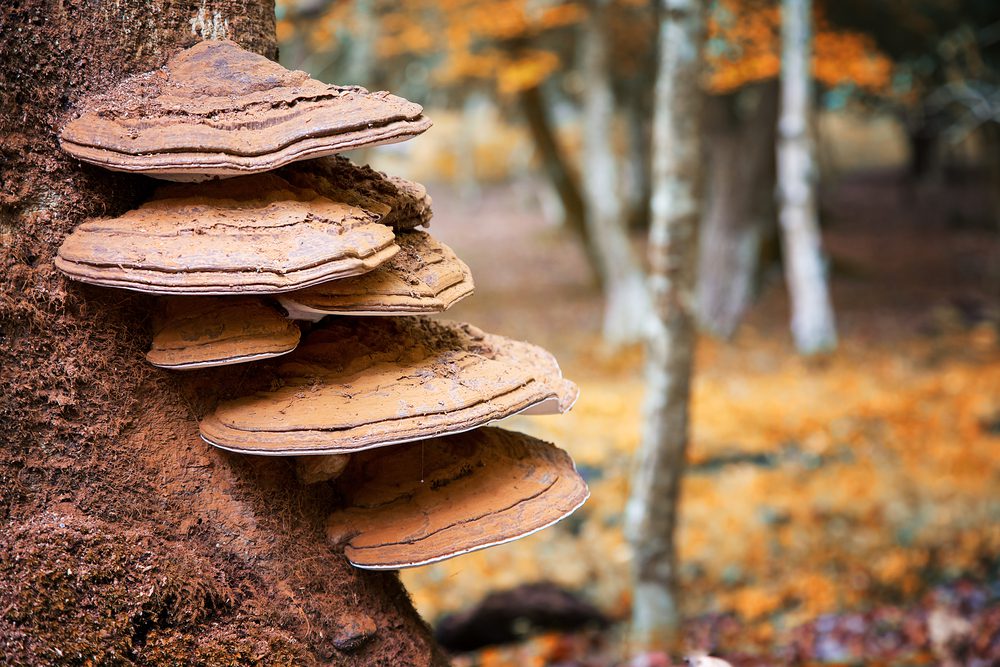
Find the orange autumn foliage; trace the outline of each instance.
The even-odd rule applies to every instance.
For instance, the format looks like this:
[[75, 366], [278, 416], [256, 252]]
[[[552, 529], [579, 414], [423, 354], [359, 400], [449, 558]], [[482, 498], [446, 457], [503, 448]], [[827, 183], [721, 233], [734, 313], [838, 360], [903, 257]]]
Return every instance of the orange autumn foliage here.
[[[1000, 411], [1000, 351], [995, 334], [960, 338], [945, 345], [969, 352], [942, 355], [940, 342], [912, 339], [879, 349], [850, 343], [819, 366], [786, 354], [781, 343], [746, 332], [737, 345], [700, 341], [693, 401], [691, 469], [685, 480], [679, 548], [682, 562], [692, 570], [684, 579], [688, 605], [693, 609], [733, 612], [764, 629], [777, 613], [791, 626], [830, 611], [861, 606], [881, 589], [914, 596], [925, 584], [925, 568], [933, 566], [957, 572], [974, 570], [983, 554], [1000, 552], [1000, 531], [988, 529], [996, 510], [994, 486], [1000, 472], [1000, 460], [992, 454], [998, 436], [984, 430], [984, 418]], [[565, 372], [581, 382], [581, 398], [573, 411], [557, 422], [516, 417], [510, 427], [553, 441], [569, 443], [579, 466], [601, 473], [590, 481], [592, 497], [575, 532], [557, 528], [519, 542], [402, 574], [425, 618], [463, 608], [468, 600], [530, 580], [547, 579], [585, 592], [611, 610], [629, 608], [613, 601], [628, 598], [630, 551], [621, 533], [621, 519], [628, 493], [629, 460], [640, 439], [643, 384], [636, 361], [625, 357], [602, 363], [600, 358], [563, 356]], [[919, 360], [936, 357], [933, 367]]]
[[[441, 0], [407, 0], [375, 4], [379, 23], [376, 52], [383, 61], [407, 57], [438, 55], [432, 74], [438, 85], [455, 85], [471, 81], [492, 83], [499, 94], [505, 95], [536, 86], [565, 65], [554, 51], [536, 46], [536, 38], [551, 30], [576, 24], [586, 16], [585, 6], [574, 1], [548, 5], [521, 0]], [[718, 0], [709, 20], [707, 56], [709, 67], [704, 86], [713, 93], [727, 93], [753, 82], [773, 78], [780, 72], [780, 11], [776, 4], [751, 0]], [[835, 86], [849, 83], [875, 94], [887, 91], [893, 63], [877, 50], [872, 39], [858, 32], [835, 30], [817, 15], [813, 63], [815, 77], [822, 85]], [[312, 52], [328, 51], [336, 47], [338, 31], [352, 32], [355, 22], [352, 3], [334, 2], [317, 17], [296, 23], [285, 17], [277, 23], [279, 41], [301, 38]], [[638, 39], [653, 39], [656, 33], [645, 25], [615, 26], [618, 31], [624, 29]], [[648, 5], [648, 0], [620, 0], [623, 10]], [[637, 49], [620, 53], [620, 59], [634, 59]], [[619, 40], [625, 46], [634, 43], [631, 39]], [[290, 0], [278, 0], [279, 7], [286, 6]]]
[[[719, 0], [709, 20], [707, 57], [709, 69], [705, 84], [710, 91], [717, 93], [731, 92], [747, 84], [776, 77], [780, 71], [780, 43], [781, 15], [778, 6], [747, 0]], [[885, 92], [889, 86], [892, 69], [892, 62], [877, 50], [873, 40], [862, 33], [838, 30], [829, 25], [821, 15], [817, 15], [813, 49], [813, 74], [819, 83], [831, 87], [850, 83], [873, 93]]]
[[[559, 68], [562, 63], [553, 51], [523, 46], [510, 47], [509, 43], [518, 40], [524, 42], [547, 31], [577, 22], [584, 14], [578, 4], [568, 3], [551, 6], [536, 6], [522, 0], [491, 0], [484, 2], [411, 0], [400, 5], [398, 27], [394, 29], [393, 22], [383, 26], [378, 47], [379, 52], [390, 55], [439, 53], [442, 58], [434, 73], [435, 80], [442, 85], [452, 85], [471, 80], [492, 81], [500, 94], [509, 94], [538, 85]], [[437, 34], [437, 40], [418, 44], [404, 38], [411, 31]]]

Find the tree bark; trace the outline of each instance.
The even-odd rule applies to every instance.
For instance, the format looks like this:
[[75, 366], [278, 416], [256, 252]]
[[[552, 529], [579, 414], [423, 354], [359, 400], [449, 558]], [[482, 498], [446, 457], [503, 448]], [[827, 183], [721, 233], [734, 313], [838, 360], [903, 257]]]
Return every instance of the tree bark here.
[[702, 204], [702, 93], [699, 86], [704, 34], [704, 9], [700, 0], [663, 0], [659, 37], [661, 49], [653, 130], [653, 180], [652, 223], [649, 236], [650, 289], [653, 296], [655, 316], [647, 347], [647, 396], [643, 438], [634, 471], [626, 518], [628, 535], [633, 547], [634, 577], [632, 628], [633, 649], [658, 651], [676, 642], [681, 615], [677, 591], [677, 555], [675, 545], [680, 488], [686, 464], [690, 389], [695, 341], [695, 289], [698, 225]]
[[603, 282], [602, 265], [599, 252], [585, 222], [586, 207], [578, 180], [559, 145], [548, 111], [541, 87], [533, 87], [520, 91], [519, 102], [535, 146], [539, 153], [544, 171], [556, 192], [562, 205], [565, 226], [578, 237], [586, 253], [591, 267], [598, 280]]
[[196, 420], [223, 398], [270, 385], [276, 376], [267, 362], [180, 374], [154, 369], [143, 359], [150, 337], [147, 321], [155, 300], [135, 293], [68, 283], [53, 267], [53, 256], [63, 237], [86, 217], [119, 214], [141, 202], [155, 182], [81, 164], [60, 151], [56, 135], [83, 97], [102, 92], [126, 76], [160, 67], [170, 54], [201, 39], [228, 37], [259, 53], [275, 57], [273, 4], [254, 0], [119, 0], [114, 3], [79, 0], [22, 0], [0, 8], [0, 369], [0, 649], [4, 664], [332, 665], [446, 664], [394, 574], [356, 571], [324, 540], [324, 521], [337, 501], [327, 484], [306, 487], [297, 482], [290, 460], [231, 455], [200, 441]]
[[613, 143], [614, 106], [611, 85], [605, 14], [609, 0], [594, 0], [590, 4], [588, 17], [583, 26], [583, 74], [585, 82], [583, 106], [583, 176], [587, 227], [596, 249], [603, 282], [605, 303], [603, 333], [605, 341], [613, 345], [627, 344], [641, 340], [649, 313], [649, 300], [642, 268], [631, 250], [621, 196], [618, 188], [617, 167]]
[[708, 167], [705, 207], [699, 246], [698, 299], [699, 322], [704, 329], [716, 335], [727, 338], [733, 334], [754, 297], [763, 242], [776, 228], [774, 201], [776, 124], [777, 116], [777, 85], [774, 81], [729, 95], [710, 98], [709, 104], [715, 113], [705, 113], [714, 127], [706, 132], [708, 143]]
[[786, 277], [791, 303], [791, 327], [797, 348], [804, 354], [812, 354], [835, 348], [837, 340], [834, 316], [829, 294], [823, 257], [815, 191], [816, 168], [815, 143], [812, 136], [811, 53], [811, 0], [782, 0], [782, 42], [781, 109], [777, 155], [779, 215]]

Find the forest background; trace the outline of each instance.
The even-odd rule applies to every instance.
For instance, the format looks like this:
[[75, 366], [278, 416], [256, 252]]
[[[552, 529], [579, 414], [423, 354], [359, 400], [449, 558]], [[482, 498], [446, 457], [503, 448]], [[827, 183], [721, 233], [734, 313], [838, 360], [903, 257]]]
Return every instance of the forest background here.
[[[709, 6], [703, 77], [705, 202], [700, 220], [697, 343], [690, 443], [679, 530], [681, 591], [691, 647], [764, 662], [777, 656], [846, 662], [864, 657], [916, 663], [945, 659], [929, 618], [971, 620], [978, 626], [967, 659], [997, 657], [1000, 535], [1000, 241], [1000, 8], [988, 2], [933, 0], [818, 3], [813, 9], [812, 68], [819, 110], [810, 121], [815, 132], [822, 242], [839, 341], [818, 354], [800, 355], [791, 334], [774, 195], [781, 13], [774, 2], [715, 0]], [[653, 184], [650, 152], [658, 25], [657, 4], [634, 0], [599, 3], [499, 0], [478, 2], [279, 0], [277, 24], [281, 62], [327, 81], [391, 90], [423, 104], [436, 126], [422, 139], [353, 158], [428, 184], [436, 205], [433, 227], [473, 268], [479, 296], [448, 313], [511, 336], [540, 341], [558, 353], [567, 374], [581, 383], [583, 397], [559, 424], [525, 420], [516, 427], [562, 443], [572, 452], [593, 489], [592, 500], [571, 521], [520, 542], [402, 574], [423, 616], [432, 622], [494, 591], [544, 579], [577, 591], [615, 620], [628, 617], [632, 552], [622, 534], [631, 462], [643, 434], [642, 336], [629, 322], [628, 271], [641, 272]], [[549, 636], [515, 649], [485, 651], [472, 659], [488, 665], [616, 656], [616, 647]], [[587, 148], [587, 104], [599, 90], [611, 90], [605, 154]], [[630, 243], [615, 249], [585, 219], [608, 210]], [[608, 49], [607, 67], [586, 55], [595, 40]]]
[[[352, 156], [428, 184], [435, 199], [432, 231], [471, 263], [480, 293], [447, 315], [552, 348], [584, 394], [567, 420], [510, 423], [570, 449], [594, 495], [574, 517], [525, 541], [402, 574], [425, 618], [439, 627], [492, 591], [509, 589], [508, 603], [537, 602], [520, 583], [546, 581], [569, 591], [613, 624], [547, 635], [520, 614], [478, 625], [527, 641], [453, 657], [457, 664], [666, 665], [683, 653], [671, 636], [682, 616], [684, 651], [708, 651], [735, 664], [996, 664], [999, 660], [997, 444], [1000, 433], [1000, 186], [1000, 8], [994, 0], [742, 1], [370, 1], [269, 0], [18, 0], [0, 7], [0, 542], [0, 661], [11, 664], [445, 664], [394, 572], [364, 573], [348, 566], [323, 540], [332, 489], [296, 483], [287, 461], [229, 455], [199, 440], [197, 422], [216, 402], [275, 380], [271, 365], [171, 375], [144, 363], [152, 299], [68, 282], [52, 264], [61, 239], [86, 218], [119, 215], [151, 195], [152, 179], [85, 166], [60, 149], [58, 133], [87, 100], [201, 40], [229, 36], [248, 49], [330, 81], [393, 90], [423, 103], [437, 124], [423, 139]], [[642, 633], [669, 646], [670, 658], [635, 643]]]

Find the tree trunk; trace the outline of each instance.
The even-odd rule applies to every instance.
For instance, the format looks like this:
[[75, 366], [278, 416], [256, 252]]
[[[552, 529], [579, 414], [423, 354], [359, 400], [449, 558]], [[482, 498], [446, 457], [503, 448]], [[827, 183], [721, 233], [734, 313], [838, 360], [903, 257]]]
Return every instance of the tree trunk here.
[[650, 204], [652, 193], [650, 142], [650, 134], [647, 122], [649, 111], [641, 108], [635, 101], [631, 101], [626, 110], [628, 118], [627, 126], [628, 152], [626, 167], [626, 193], [628, 229], [648, 231], [650, 219]]
[[599, 252], [585, 222], [586, 206], [577, 178], [566, 159], [553, 128], [541, 87], [533, 87], [520, 91], [519, 101], [535, 146], [539, 153], [544, 171], [556, 192], [562, 205], [565, 226], [577, 236], [583, 246], [595, 275], [599, 281], [603, 282], [602, 265]]
[[605, 304], [603, 330], [604, 340], [615, 346], [640, 341], [649, 313], [649, 299], [642, 270], [630, 247], [622, 201], [618, 188], [617, 167], [613, 143], [614, 104], [611, 86], [605, 15], [607, 0], [596, 0], [590, 3], [590, 11], [583, 28], [583, 73], [585, 84], [583, 106], [583, 182], [587, 208], [585, 220], [599, 256], [600, 272], [603, 277]]
[[376, 58], [375, 47], [378, 37], [378, 22], [375, 12], [375, 0], [355, 0], [353, 7], [353, 19], [350, 40], [350, 49], [346, 55], [344, 83], [363, 86], [373, 90], [377, 89], [372, 82], [372, 70]]
[[701, 0], [663, 0], [660, 29], [660, 68], [657, 81], [653, 139], [653, 181], [652, 222], [649, 238], [650, 287], [653, 296], [655, 317], [647, 348], [647, 393], [644, 435], [633, 473], [631, 496], [627, 508], [627, 531], [634, 550], [633, 646], [638, 650], [656, 650], [668, 647], [676, 641], [680, 617], [677, 589], [677, 556], [675, 544], [680, 488], [685, 468], [688, 436], [689, 402], [695, 340], [695, 288], [698, 224], [701, 209], [702, 131], [702, 94], [699, 84], [702, 62], [704, 11]]
[[994, 122], [988, 122], [981, 127], [984, 136], [985, 154], [987, 165], [987, 185], [990, 196], [989, 206], [992, 226], [1000, 232], [1000, 123]]
[[[653, 92], [649, 83], [656, 77], [656, 51], [655, 47], [650, 50], [649, 64], [643, 66], [639, 76], [629, 83], [623, 108], [626, 118], [627, 141], [628, 151], [625, 165], [627, 186], [625, 190], [629, 229], [648, 232], [650, 220], [650, 203], [652, 196], [652, 160], [651, 121], [653, 114]], [[656, 15], [655, 11], [649, 13]]]
[[775, 153], [777, 102], [777, 83], [768, 83], [743, 90], [736, 94], [711, 98], [709, 104], [716, 113], [707, 115], [716, 127], [706, 132], [709, 144], [705, 210], [699, 243], [698, 301], [699, 322], [709, 333], [728, 338], [734, 333], [754, 296], [763, 241], [776, 227], [774, 205]]
[[811, 0], [782, 0], [782, 43], [781, 110], [777, 156], [779, 213], [785, 269], [791, 304], [791, 327], [797, 348], [804, 354], [812, 354], [835, 348], [837, 340], [833, 311], [830, 299], [822, 251], [815, 194], [815, 143], [812, 136], [811, 55]]
[[65, 235], [87, 216], [121, 214], [148, 194], [155, 182], [81, 164], [58, 150], [57, 132], [83, 97], [100, 93], [128, 75], [158, 68], [173, 51], [202, 39], [228, 37], [257, 52], [275, 56], [273, 4], [254, 0], [119, 0], [115, 2], [24, 0], [0, 8], [0, 366], [0, 637], [4, 664], [196, 665], [321, 664], [445, 664], [394, 573], [358, 572], [324, 541], [324, 521], [336, 501], [327, 485], [302, 486], [287, 459], [231, 455], [200, 441], [196, 420], [222, 398], [268, 386], [276, 378], [269, 363], [181, 373], [153, 369], [142, 358], [151, 338], [147, 322], [155, 300], [134, 293], [68, 283], [53, 267], [54, 252]]

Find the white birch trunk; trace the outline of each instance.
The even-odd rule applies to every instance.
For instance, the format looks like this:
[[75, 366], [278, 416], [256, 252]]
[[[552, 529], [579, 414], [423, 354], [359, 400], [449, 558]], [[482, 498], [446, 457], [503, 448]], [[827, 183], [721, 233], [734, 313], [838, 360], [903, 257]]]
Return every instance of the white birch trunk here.
[[610, 81], [605, 13], [608, 0], [597, 0], [590, 3], [590, 14], [584, 26], [583, 51], [583, 70], [585, 78], [584, 109], [583, 184], [587, 208], [585, 220], [601, 265], [600, 272], [604, 278], [605, 306], [603, 329], [605, 341], [614, 346], [641, 341], [649, 313], [649, 297], [646, 289], [643, 271], [630, 247], [622, 200], [618, 188], [617, 166], [613, 144], [614, 105]]
[[650, 286], [655, 316], [648, 340], [646, 420], [642, 444], [634, 468], [631, 495], [626, 512], [627, 531], [634, 553], [634, 594], [631, 638], [635, 652], [662, 649], [675, 645], [681, 616], [676, 586], [677, 558], [675, 543], [680, 487], [684, 471], [688, 435], [689, 401], [695, 339], [695, 289], [698, 223], [702, 205], [702, 93], [699, 86], [702, 57], [704, 10], [701, 0], [661, 0], [660, 53], [653, 128], [653, 185], [652, 218], [649, 240]]
[[815, 146], [811, 131], [812, 105], [810, 64], [811, 60], [811, 0], [782, 0], [782, 42], [781, 109], [777, 157], [779, 217], [784, 255], [785, 272], [791, 303], [791, 327], [797, 348], [804, 354], [812, 354], [836, 347], [837, 338], [822, 252], [815, 195]]

